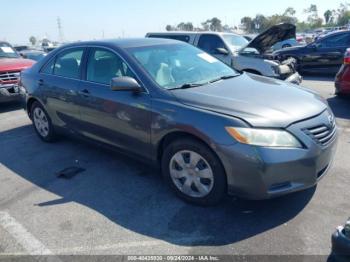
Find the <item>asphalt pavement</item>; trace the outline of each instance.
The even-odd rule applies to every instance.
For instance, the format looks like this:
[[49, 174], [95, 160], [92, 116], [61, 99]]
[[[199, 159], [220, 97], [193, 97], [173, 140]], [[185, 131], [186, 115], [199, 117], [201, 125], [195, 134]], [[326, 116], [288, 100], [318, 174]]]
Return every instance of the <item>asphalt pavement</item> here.
[[[83, 254], [87, 255], [94, 254], [190, 254], [289, 255], [323, 255], [325, 260], [330, 253], [331, 244], [330, 239], [332, 232], [350, 216], [350, 100], [336, 98], [334, 94], [333, 79], [309, 76], [303, 81], [303, 85], [319, 92], [327, 99], [336, 116], [339, 129], [339, 142], [333, 166], [327, 176], [313, 189], [276, 199], [263, 201], [250, 201], [229, 197], [219, 206], [207, 208], [198, 207], [187, 204], [175, 197], [162, 180], [159, 172], [136, 160], [98, 146], [70, 138], [64, 138], [53, 144], [45, 144], [37, 137], [25, 112], [17, 105], [0, 105], [0, 254]], [[55, 174], [63, 168], [78, 165], [87, 170], [69, 179], [59, 178]]]

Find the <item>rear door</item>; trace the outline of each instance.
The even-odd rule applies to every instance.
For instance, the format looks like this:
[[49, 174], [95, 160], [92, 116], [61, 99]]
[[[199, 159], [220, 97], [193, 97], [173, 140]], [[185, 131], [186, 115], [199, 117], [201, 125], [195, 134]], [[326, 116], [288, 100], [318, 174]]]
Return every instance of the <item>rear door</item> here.
[[210, 54], [228, 65], [231, 66], [231, 56], [229, 55], [224, 55], [217, 51], [218, 48], [223, 48], [229, 51], [229, 50], [222, 39], [217, 35], [213, 34], [204, 34], [200, 35], [198, 40], [197, 47]]
[[82, 123], [80, 127], [80, 132], [84, 135], [99, 141], [131, 151], [136, 154], [145, 155], [149, 155], [151, 116], [150, 110], [151, 104], [150, 94], [147, 91], [137, 94], [127, 91], [112, 91], [110, 87], [111, 80], [115, 77], [128, 76], [136, 79], [140, 83], [138, 79], [131, 70], [127, 64], [115, 51], [101, 47], [93, 47], [89, 49], [86, 63], [85, 76], [79, 91], [79, 100]]
[[81, 67], [85, 49], [84, 47], [75, 47], [73, 48], [69, 48], [64, 50], [54, 57], [41, 69], [38, 84], [46, 103], [46, 107], [53, 119], [54, 124], [63, 127], [71, 129], [76, 129], [79, 125], [80, 120], [79, 107], [77, 106], [78, 92], [80, 84], [81, 74]]

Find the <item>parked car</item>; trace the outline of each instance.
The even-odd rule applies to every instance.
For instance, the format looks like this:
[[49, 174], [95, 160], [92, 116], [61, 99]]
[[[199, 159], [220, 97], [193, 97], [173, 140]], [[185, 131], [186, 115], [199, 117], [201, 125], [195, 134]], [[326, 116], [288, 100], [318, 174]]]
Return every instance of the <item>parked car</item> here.
[[149, 163], [160, 164], [164, 177], [179, 196], [196, 204], [207, 205], [218, 203], [227, 193], [253, 199], [271, 198], [312, 187], [327, 173], [334, 155], [337, 137], [336, 125], [333, 114], [326, 101], [315, 93], [281, 81], [252, 74], [240, 73], [199, 49], [183, 42], [165, 39], [154, 39], [145, 38], [83, 42], [64, 46], [53, 51], [22, 74], [21, 82], [25, 90], [26, 109], [37, 134], [43, 141], [52, 142], [59, 131], [64, 131], [84, 136], [126, 151]]
[[29, 49], [27, 50], [23, 50], [19, 52], [22, 57], [25, 58], [30, 59], [36, 61], [38, 61], [47, 55], [47, 53], [43, 51], [37, 50], [33, 50]]
[[293, 59], [286, 60], [281, 62], [270, 60], [270, 56], [266, 54], [276, 42], [295, 37], [295, 26], [290, 24], [281, 24], [272, 27], [249, 42], [244, 37], [240, 35], [229, 33], [207, 32], [177, 32], [155, 33], [148, 33], [145, 37], [154, 38], [166, 38], [184, 41], [193, 45], [212, 55], [223, 62], [237, 70], [275, 78], [298, 84], [303, 80], [295, 69]]
[[298, 66], [298, 70], [303, 72], [318, 73], [336, 74], [341, 66], [343, 61], [343, 56], [346, 50], [350, 45], [350, 31], [338, 31], [340, 32], [331, 33], [324, 37], [305, 46], [303, 46], [288, 48], [276, 51], [273, 55], [275, 58], [281, 61], [291, 57], [296, 59]]
[[336, 76], [335, 81], [335, 93], [340, 96], [345, 95], [350, 95], [350, 49], [347, 49], [344, 56], [343, 64], [340, 69]]
[[0, 102], [8, 102], [20, 99], [18, 84], [21, 71], [33, 65], [34, 61], [27, 59], [23, 59], [12, 47], [9, 43], [5, 42], [0, 42]]
[[300, 46], [301, 44], [295, 39], [297, 38], [293, 38], [289, 39], [286, 40], [282, 41], [281, 41], [272, 46], [272, 50], [274, 51], [282, 49], [291, 47], [296, 46]]

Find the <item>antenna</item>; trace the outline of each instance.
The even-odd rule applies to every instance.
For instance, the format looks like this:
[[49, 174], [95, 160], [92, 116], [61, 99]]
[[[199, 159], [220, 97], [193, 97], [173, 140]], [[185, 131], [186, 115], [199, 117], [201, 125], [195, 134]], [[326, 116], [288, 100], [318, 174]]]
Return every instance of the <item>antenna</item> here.
[[57, 17], [57, 24], [59, 36], [59, 41], [62, 42], [64, 41], [63, 29], [62, 28], [61, 21], [60, 17]]

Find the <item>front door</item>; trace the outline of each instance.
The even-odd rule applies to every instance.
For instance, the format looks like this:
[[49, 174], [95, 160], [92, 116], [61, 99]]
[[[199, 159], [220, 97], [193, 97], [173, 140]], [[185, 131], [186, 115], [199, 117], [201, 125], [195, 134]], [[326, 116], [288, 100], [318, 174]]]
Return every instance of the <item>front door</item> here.
[[219, 60], [230, 66], [231, 66], [231, 57], [228, 53], [227, 55], [218, 52], [218, 48], [222, 48], [227, 50], [229, 52], [224, 42], [218, 35], [210, 34], [202, 34], [199, 39], [198, 42], [197, 47], [217, 58]]
[[150, 97], [147, 91], [137, 94], [127, 91], [112, 91], [110, 87], [111, 79], [115, 77], [128, 76], [136, 78], [127, 65], [115, 52], [108, 49], [100, 48], [91, 48], [88, 55], [86, 65], [86, 79], [83, 81], [79, 91], [79, 97], [80, 111], [82, 122], [80, 130], [84, 135], [108, 144], [141, 154], [149, 154], [151, 116], [150, 109], [151, 104]]

